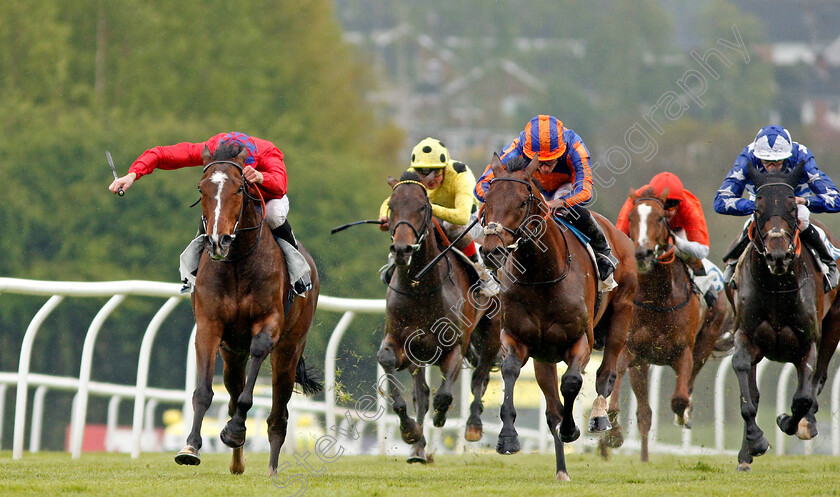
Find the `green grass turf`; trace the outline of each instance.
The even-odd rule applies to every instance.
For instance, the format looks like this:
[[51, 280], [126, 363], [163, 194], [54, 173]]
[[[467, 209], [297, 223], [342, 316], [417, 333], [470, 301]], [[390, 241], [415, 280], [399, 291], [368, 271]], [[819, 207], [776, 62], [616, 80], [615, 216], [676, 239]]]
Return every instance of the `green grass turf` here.
[[[613, 455], [608, 462], [593, 454], [571, 454], [567, 456], [567, 466], [572, 482], [554, 482], [554, 460], [552, 455], [523, 454], [500, 456], [494, 453], [471, 453], [460, 456], [439, 456], [429, 465], [407, 465], [401, 456], [342, 456], [327, 465], [311, 453], [307, 459], [317, 476], [303, 469], [292, 456], [283, 454], [280, 461], [289, 464], [274, 482], [267, 474], [268, 454], [249, 454], [245, 475], [233, 476], [228, 472], [229, 454], [203, 454], [201, 466], [176, 466], [172, 454], [145, 454], [135, 461], [126, 455], [88, 454], [74, 461], [65, 453], [25, 454], [22, 460], [12, 461], [10, 452], [0, 452], [0, 496], [51, 496], [55, 495], [220, 497], [243, 496], [415, 496], [419, 497], [490, 496], [541, 497], [545, 495], [661, 497], [672, 496], [734, 496], [741, 497], [840, 496], [840, 458], [828, 456], [764, 456], [755, 460], [751, 473], [735, 472], [736, 462], [733, 456], [680, 456], [652, 455], [650, 463], [642, 464], [636, 455]], [[284, 488], [276, 484], [287, 478], [292, 484]]]

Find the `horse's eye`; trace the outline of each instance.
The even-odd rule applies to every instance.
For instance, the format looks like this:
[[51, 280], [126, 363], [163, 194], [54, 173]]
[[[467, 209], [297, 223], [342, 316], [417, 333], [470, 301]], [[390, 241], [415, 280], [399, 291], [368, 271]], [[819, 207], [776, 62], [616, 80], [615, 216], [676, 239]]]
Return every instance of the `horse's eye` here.
[[524, 209], [527, 205], [527, 200], [523, 200], [519, 206], [520, 209]]
[[199, 193], [203, 193], [202, 188], [201, 190], [200, 184], [197, 188], [199, 192]]

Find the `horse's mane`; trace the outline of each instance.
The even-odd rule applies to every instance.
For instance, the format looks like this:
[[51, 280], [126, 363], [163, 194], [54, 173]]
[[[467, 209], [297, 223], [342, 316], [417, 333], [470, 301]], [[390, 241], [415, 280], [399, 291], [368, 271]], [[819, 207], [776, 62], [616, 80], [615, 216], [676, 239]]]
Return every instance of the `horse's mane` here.
[[407, 181], [407, 180], [420, 182], [421, 180], [420, 176], [416, 173], [412, 171], [406, 171], [400, 176], [399, 181]]
[[639, 198], [653, 198], [657, 197], [657, 196], [653, 188], [649, 185], [646, 185], [640, 189], [637, 193]]
[[243, 145], [235, 141], [231, 140], [232, 141], [220, 141], [217, 146], [217, 147], [212, 156], [212, 159], [217, 160], [226, 160], [235, 158], [243, 149]]
[[509, 172], [513, 172], [524, 169], [530, 164], [530, 159], [524, 156], [520, 156], [512, 159], [505, 164], [505, 169]]

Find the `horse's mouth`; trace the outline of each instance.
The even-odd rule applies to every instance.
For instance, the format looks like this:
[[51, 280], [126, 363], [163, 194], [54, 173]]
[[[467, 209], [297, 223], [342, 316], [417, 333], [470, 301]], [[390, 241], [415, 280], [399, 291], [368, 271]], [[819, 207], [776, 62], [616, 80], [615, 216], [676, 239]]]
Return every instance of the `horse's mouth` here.
[[636, 258], [637, 269], [640, 274], [644, 274], [649, 272], [653, 269], [655, 265], [655, 261], [652, 259], [640, 259]]

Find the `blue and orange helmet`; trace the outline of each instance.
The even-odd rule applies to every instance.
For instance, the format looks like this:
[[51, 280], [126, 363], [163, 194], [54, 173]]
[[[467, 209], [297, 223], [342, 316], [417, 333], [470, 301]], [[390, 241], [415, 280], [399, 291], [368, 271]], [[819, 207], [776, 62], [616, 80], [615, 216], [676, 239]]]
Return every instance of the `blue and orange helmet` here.
[[526, 125], [524, 130], [520, 135], [520, 142], [523, 148], [523, 152], [529, 159], [533, 159], [536, 154], [538, 160], [543, 161], [549, 161], [559, 157], [566, 151], [566, 145], [563, 139], [563, 133], [564, 127], [562, 121], [553, 116], [547, 115], [538, 115], [531, 119]]

